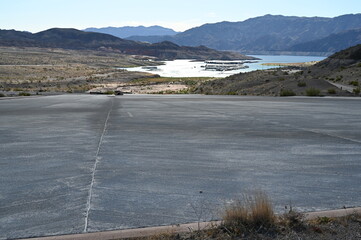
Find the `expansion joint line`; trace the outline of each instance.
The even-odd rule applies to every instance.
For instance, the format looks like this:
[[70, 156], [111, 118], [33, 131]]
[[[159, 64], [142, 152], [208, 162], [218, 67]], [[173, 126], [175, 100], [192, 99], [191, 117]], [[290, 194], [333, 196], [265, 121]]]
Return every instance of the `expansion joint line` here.
[[95, 161], [92, 170], [92, 175], [91, 182], [89, 188], [88, 197], [86, 205], [85, 221], [84, 232], [87, 232], [88, 228], [88, 221], [91, 205], [92, 196], [93, 192], [93, 187], [95, 179], [95, 173], [100, 159], [99, 156], [100, 151], [103, 140], [104, 137], [106, 132], [109, 118], [113, 108], [114, 102], [114, 97], [111, 102], [111, 105], [108, 111], [108, 113], [105, 121], [104, 124], [103, 130], [99, 140], [97, 149], [95, 157]]

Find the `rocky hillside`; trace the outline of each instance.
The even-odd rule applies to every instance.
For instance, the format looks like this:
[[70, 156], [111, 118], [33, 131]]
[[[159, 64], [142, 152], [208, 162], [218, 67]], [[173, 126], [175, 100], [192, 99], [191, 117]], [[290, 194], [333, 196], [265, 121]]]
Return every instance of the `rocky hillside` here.
[[341, 33], [333, 34], [324, 38], [304, 43], [298, 44], [293, 46], [288, 50], [299, 52], [337, 52], [350, 47], [361, 43], [361, 28], [342, 32]]
[[325, 69], [335, 70], [336, 69], [342, 69], [347, 68], [356, 64], [360, 62], [361, 60], [361, 44], [354, 46], [346, 49], [342, 51], [336, 53], [324, 60], [320, 62], [314, 66], [314, 69], [320, 68]]
[[[174, 36], [154, 37], [133, 37], [129, 39], [151, 42], [171, 41], [177, 44], [191, 46], [197, 46], [201, 45], [220, 50], [236, 50], [244, 52], [287, 51], [295, 45], [325, 38], [333, 34], [337, 34], [349, 30], [361, 28], [361, 14], [351, 14], [333, 18], [311, 17], [298, 17], [267, 15], [260, 17], [253, 18], [239, 22], [222, 22], [211, 24], [206, 24], [199, 27], [193, 28]], [[325, 48], [316, 48], [311, 51], [323, 52]], [[329, 47], [332, 51], [332, 46]]]
[[195, 93], [210, 94], [235, 95], [256, 95], [279, 96], [292, 96], [296, 95], [303, 96], [319, 96], [323, 95], [336, 96], [354, 96], [360, 94], [361, 77], [361, 45], [357, 45], [337, 53], [313, 66], [302, 68], [282, 68], [274, 70], [263, 70], [233, 75], [224, 79], [221, 79], [204, 83], [195, 89]]
[[135, 55], [141, 55], [152, 56], [162, 60], [167, 59], [182, 59], [186, 58], [191, 59], [223, 59], [227, 60], [234, 59], [255, 59], [241, 54], [232, 52], [217, 51], [206, 47], [183, 47], [172, 43], [166, 42], [155, 44], [142, 43], [129, 40], [126, 40], [106, 34], [80, 31], [75, 29], [65, 29], [55, 28], [34, 34], [26, 32], [20, 32], [12, 30], [0, 30], [0, 46], [31, 47], [54, 48], [58, 48], [82, 50], [100, 50]]

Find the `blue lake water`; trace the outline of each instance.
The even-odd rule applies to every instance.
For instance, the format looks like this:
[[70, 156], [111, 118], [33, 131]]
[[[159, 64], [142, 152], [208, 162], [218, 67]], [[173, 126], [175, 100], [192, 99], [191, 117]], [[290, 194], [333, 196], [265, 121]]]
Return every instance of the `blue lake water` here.
[[204, 70], [205, 62], [196, 61], [188, 60], [184, 60], [164, 61], [165, 65], [159, 66], [155, 69], [148, 69], [143, 67], [129, 68], [125, 70], [132, 71], [136, 71], [147, 72], [159, 75], [163, 77], [225, 77], [242, 72], [248, 72], [258, 70], [264, 70], [266, 69], [275, 68], [275, 66], [266, 66], [261, 64], [266, 63], [296, 63], [301, 62], [320, 61], [326, 58], [325, 57], [313, 56], [290, 56], [280, 55], [276, 56], [268, 55], [254, 55], [252, 56], [262, 59], [252, 63], [248, 63], [244, 64], [249, 68], [229, 71], [218, 71]]

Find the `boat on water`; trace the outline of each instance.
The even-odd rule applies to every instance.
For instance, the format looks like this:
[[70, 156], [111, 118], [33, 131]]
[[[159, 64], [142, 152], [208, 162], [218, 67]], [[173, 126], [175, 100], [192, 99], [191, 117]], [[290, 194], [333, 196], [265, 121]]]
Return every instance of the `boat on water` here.
[[154, 66], [143, 66], [142, 69], [150, 71], [159, 71], [158, 67]]
[[228, 71], [242, 69], [248, 68], [249, 67], [243, 64], [246, 62], [242, 61], [227, 61], [215, 60], [211, 60], [209, 61], [205, 61], [206, 65], [204, 66], [205, 70], [220, 71]]

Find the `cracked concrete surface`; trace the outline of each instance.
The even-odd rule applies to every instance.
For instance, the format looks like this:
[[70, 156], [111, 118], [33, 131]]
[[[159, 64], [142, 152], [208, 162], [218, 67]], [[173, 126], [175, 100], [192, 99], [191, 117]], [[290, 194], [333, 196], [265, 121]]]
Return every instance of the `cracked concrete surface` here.
[[[0, 100], [0, 239], [56, 235], [61, 234], [82, 233], [86, 227], [88, 232], [165, 225], [217, 218], [217, 210], [240, 194], [257, 189], [265, 190], [273, 200], [276, 210], [282, 211], [283, 207], [290, 204], [302, 211], [322, 210], [356, 206], [360, 205], [361, 159], [361, 123], [360, 98], [290, 98], [178, 95], [162, 96], [136, 95], [115, 97], [82, 95], [64, 95], [47, 97]], [[92, 182], [92, 197], [87, 219], [87, 203]], [[199, 217], [197, 213], [200, 208], [204, 214]], [[95, 159], [99, 160], [93, 173]], [[97, 154], [100, 138], [102, 143]]]

